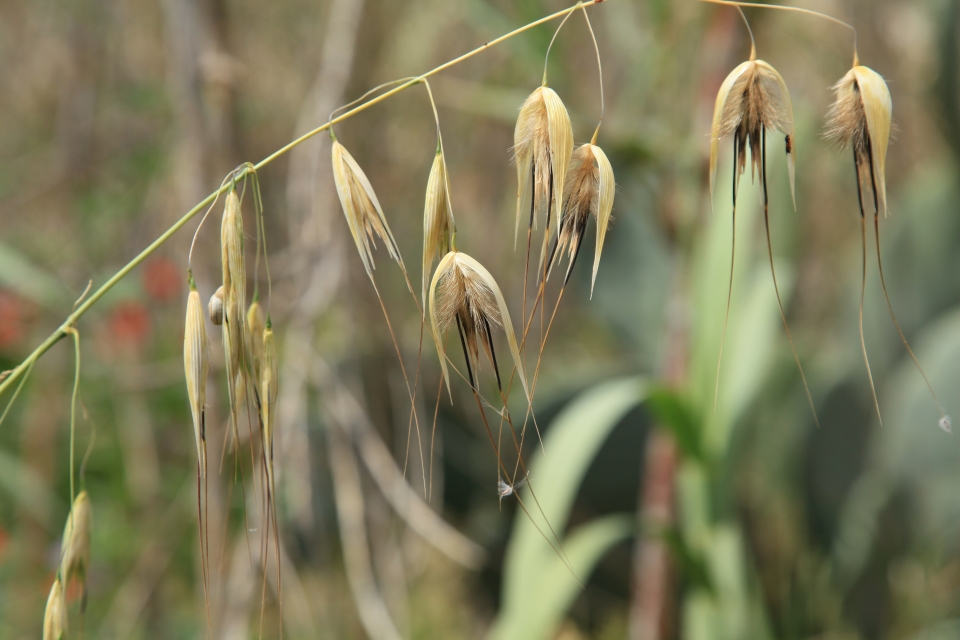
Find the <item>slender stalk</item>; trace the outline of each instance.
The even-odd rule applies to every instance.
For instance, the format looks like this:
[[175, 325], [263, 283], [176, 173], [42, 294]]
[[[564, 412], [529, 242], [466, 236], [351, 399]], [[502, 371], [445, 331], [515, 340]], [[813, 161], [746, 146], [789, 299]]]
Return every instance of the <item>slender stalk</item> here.
[[[853, 66], [859, 65], [859, 60], [857, 52], [858, 37], [856, 29], [852, 25], [827, 14], [811, 10], [798, 7], [776, 5], [728, 0], [700, 0], [709, 3], [730, 6], [734, 6], [741, 10], [741, 16], [743, 7], [780, 10], [808, 15], [821, 18], [847, 28], [853, 33], [854, 41], [854, 57]], [[755, 59], [756, 55], [756, 49], [752, 31], [751, 30], [752, 52], [751, 59]]]
[[[232, 180], [204, 198], [139, 254], [116, 273], [99, 288], [81, 305], [23, 361], [0, 383], [0, 395], [6, 392], [23, 374], [32, 365], [67, 334], [67, 329], [71, 327], [110, 290], [200, 212], [210, 205], [231, 186]], [[590, 0], [567, 8], [525, 25], [472, 50], [363, 103], [292, 141], [249, 168], [245, 167], [235, 177], [236, 181], [251, 171], [258, 171], [318, 134], [417, 84], [423, 79], [430, 77], [459, 64], [492, 47], [542, 24], [568, 15], [581, 7], [596, 4], [605, 0]]]

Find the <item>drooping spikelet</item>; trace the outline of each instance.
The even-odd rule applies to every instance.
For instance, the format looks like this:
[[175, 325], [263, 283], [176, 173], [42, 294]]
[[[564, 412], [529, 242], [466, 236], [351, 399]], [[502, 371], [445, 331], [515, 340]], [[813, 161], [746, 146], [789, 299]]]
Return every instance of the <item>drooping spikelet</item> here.
[[753, 170], [762, 174], [762, 144], [766, 130], [777, 130], [785, 135], [785, 144], [792, 197], [796, 208], [795, 185], [794, 120], [791, 100], [784, 80], [774, 68], [763, 60], [751, 59], [735, 68], [724, 81], [716, 99], [711, 136], [710, 165], [710, 195], [714, 193], [720, 139], [733, 134], [736, 157], [736, 170], [738, 177], [746, 169], [746, 154], [749, 147]]
[[515, 239], [519, 229], [522, 203], [528, 185], [532, 182], [530, 218], [529, 225], [533, 227], [535, 211], [546, 206], [549, 227], [549, 216], [552, 211], [559, 226], [564, 188], [564, 182], [573, 149], [573, 135], [571, 123], [566, 109], [556, 92], [545, 86], [541, 86], [530, 95], [521, 107], [514, 133], [514, 156], [518, 177], [518, 186]]
[[240, 371], [244, 341], [246, 275], [244, 257], [243, 225], [239, 199], [235, 190], [231, 190], [226, 199], [221, 229], [221, 244], [224, 299], [224, 322], [226, 327], [222, 333], [225, 353], [225, 361], [229, 384], [233, 385]]
[[360, 167], [349, 153], [338, 141], [334, 140], [332, 144], [332, 163], [334, 179], [337, 191], [347, 222], [368, 276], [373, 280], [372, 271], [375, 267], [372, 252], [378, 237], [385, 244], [390, 256], [405, 270], [401, 256], [380, 204], [370, 182]]
[[434, 261], [438, 255], [443, 255], [450, 249], [455, 226], [450, 198], [450, 190], [443, 151], [439, 143], [428, 181], [425, 200], [424, 217], [424, 237], [422, 275], [422, 306], [426, 312], [428, 282]]
[[188, 297], [185, 326], [184, 347], [184, 365], [188, 396], [195, 434], [199, 466], [202, 477], [206, 471], [205, 415], [206, 387], [209, 368], [209, 349], [202, 304], [192, 274], [189, 274], [190, 292]]
[[837, 140], [843, 146], [849, 146], [853, 148], [859, 172], [863, 178], [871, 180], [877, 196], [880, 210], [887, 216], [887, 202], [885, 176], [885, 164], [891, 129], [892, 115], [892, 100], [886, 83], [880, 75], [868, 67], [856, 65], [833, 88], [836, 94], [836, 99], [828, 115], [826, 135]]
[[247, 353], [249, 354], [254, 377], [259, 380], [263, 348], [265, 321], [264, 313], [255, 293], [255, 298], [248, 309], [246, 317], [247, 337]]
[[58, 576], [51, 587], [46, 605], [43, 624], [43, 640], [65, 640], [67, 632], [67, 613], [62, 583]]
[[615, 184], [612, 166], [601, 148], [593, 144], [585, 144], [575, 149], [565, 180], [564, 205], [559, 237], [555, 243], [548, 262], [548, 273], [566, 250], [569, 262], [564, 283], [568, 281], [578, 254], [589, 217], [594, 217], [597, 223], [596, 246], [591, 288], [592, 295], [606, 232], [608, 228], [615, 194]]
[[60, 570], [60, 574], [63, 584], [69, 585], [71, 580], [75, 578], [78, 582], [81, 594], [81, 607], [85, 607], [86, 599], [86, 579], [90, 561], [90, 553], [92, 529], [92, 510], [91, 503], [87, 491], [81, 491], [76, 497], [66, 523], [63, 535]]
[[274, 334], [271, 321], [268, 317], [262, 336], [262, 364], [260, 381], [261, 405], [264, 436], [264, 452], [271, 481], [273, 474], [273, 440], [274, 436], [279, 379], [278, 374], [278, 360]]
[[215, 325], [218, 326], [222, 325], [224, 313], [224, 302], [225, 298], [224, 287], [221, 285], [210, 299], [208, 305], [208, 311], [211, 322]]
[[514, 363], [525, 392], [529, 395], [514, 331], [505, 300], [499, 287], [489, 272], [478, 262], [462, 252], [451, 251], [442, 258], [432, 279], [429, 295], [431, 329], [440, 359], [444, 378], [450, 391], [443, 335], [452, 324], [456, 324], [465, 356], [470, 384], [476, 390], [476, 375], [479, 365], [479, 348], [481, 344], [494, 368], [498, 383], [502, 387], [492, 337], [492, 328], [503, 327]]

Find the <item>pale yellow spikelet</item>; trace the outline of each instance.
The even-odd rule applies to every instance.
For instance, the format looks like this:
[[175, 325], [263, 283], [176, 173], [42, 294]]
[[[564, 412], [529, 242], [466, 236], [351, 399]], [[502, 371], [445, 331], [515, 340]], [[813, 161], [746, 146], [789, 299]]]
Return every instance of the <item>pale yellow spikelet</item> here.
[[334, 140], [332, 144], [332, 165], [334, 179], [337, 191], [347, 222], [368, 276], [373, 279], [372, 271], [375, 267], [372, 253], [377, 237], [385, 244], [390, 256], [406, 271], [397, 245], [376, 195], [367, 177], [351, 155], [338, 141]]
[[208, 305], [208, 313], [211, 321], [214, 325], [219, 326], [223, 324], [224, 310], [224, 300], [225, 298], [224, 287], [221, 285], [210, 299]]
[[241, 310], [245, 308], [246, 280], [243, 221], [240, 201], [236, 190], [231, 190], [226, 196], [221, 228], [221, 244], [223, 279], [226, 296], [235, 295]]
[[438, 255], [443, 255], [450, 249], [455, 226], [450, 198], [450, 191], [444, 155], [439, 143], [428, 180], [425, 199], [424, 216], [424, 237], [422, 275], [422, 304], [425, 313], [428, 284], [434, 261]]
[[833, 88], [837, 96], [828, 116], [826, 135], [836, 139], [844, 146], [852, 146], [862, 175], [871, 176], [874, 182], [880, 210], [888, 215], [885, 176], [886, 158], [892, 124], [892, 100], [887, 84], [879, 74], [867, 67], [858, 65], [849, 71]]
[[543, 206], [552, 211], [559, 227], [566, 172], [573, 150], [573, 132], [569, 116], [563, 103], [554, 90], [542, 85], [530, 95], [521, 107], [514, 133], [514, 158], [518, 176], [518, 186], [515, 233], [515, 244], [520, 225], [522, 202], [528, 186], [531, 182], [531, 212], [529, 225], [535, 225], [534, 212]]
[[223, 313], [225, 328], [222, 333], [225, 355], [225, 363], [229, 381], [234, 381], [240, 372], [244, 342], [246, 272], [245, 272], [242, 218], [239, 199], [235, 190], [231, 190], [226, 199], [221, 228], [221, 245], [224, 299]]
[[465, 355], [471, 385], [476, 389], [476, 372], [479, 365], [479, 347], [482, 345], [494, 367], [499, 386], [501, 381], [492, 340], [492, 328], [503, 327], [515, 368], [529, 400], [529, 394], [515, 335], [506, 302], [498, 285], [490, 273], [476, 260], [461, 252], [451, 251], [442, 258], [432, 279], [429, 296], [431, 330], [440, 359], [442, 371], [450, 394], [450, 387], [443, 336], [452, 324], [456, 324]]
[[249, 354], [254, 378], [259, 379], [263, 348], [263, 338], [265, 327], [265, 318], [263, 310], [255, 294], [255, 299], [251, 304], [247, 311], [246, 320], [247, 353]]
[[58, 576], [54, 582], [49, 593], [44, 615], [43, 626], [43, 640], [64, 640], [67, 636], [67, 612], [61, 580]]
[[606, 234], [610, 223], [616, 188], [615, 179], [611, 163], [601, 148], [594, 145], [593, 150], [599, 172], [599, 187], [598, 206], [596, 214], [597, 225], [595, 255], [592, 273], [591, 288], [591, 299], [593, 293]]
[[746, 151], [750, 149], [752, 166], [757, 171], [761, 171], [761, 139], [766, 130], [777, 130], [784, 134], [792, 199], [796, 209], [795, 188], [795, 162], [794, 117], [788, 89], [781, 75], [770, 65], [762, 60], [752, 59], [737, 66], [725, 79], [716, 98], [711, 135], [710, 164], [709, 172], [711, 200], [715, 189], [720, 139], [733, 134], [738, 145], [737, 161], [734, 171], [741, 173], [746, 169]]
[[209, 368], [209, 348], [202, 305], [192, 274], [189, 276], [190, 288], [187, 305], [184, 341], [184, 365], [188, 396], [195, 434], [199, 465], [202, 476], [206, 472], [205, 418], [206, 388]]
[[273, 444], [279, 383], [277, 350], [271, 321], [268, 317], [263, 333], [262, 350], [263, 355], [260, 384], [262, 417], [264, 433], [264, 450], [269, 472], [272, 477], [273, 459]]
[[63, 535], [60, 570], [60, 574], [63, 584], [69, 585], [71, 580], [75, 578], [80, 586], [82, 601], [85, 601], [87, 572], [89, 568], [92, 530], [92, 507], [87, 491], [81, 491], [74, 501], [72, 509], [68, 516]]

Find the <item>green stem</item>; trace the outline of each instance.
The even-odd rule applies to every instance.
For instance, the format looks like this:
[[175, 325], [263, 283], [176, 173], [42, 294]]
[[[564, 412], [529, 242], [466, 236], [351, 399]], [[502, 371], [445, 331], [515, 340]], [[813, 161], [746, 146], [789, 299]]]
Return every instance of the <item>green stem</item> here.
[[[0, 397], [4, 394], [17, 379], [45, 353], [67, 334], [80, 318], [110, 290], [204, 208], [208, 206], [221, 194], [230, 189], [234, 182], [244, 177], [252, 168], [246, 167], [238, 172], [233, 179], [209, 195], [196, 205], [172, 226], [106, 282], [81, 305], [19, 365], [0, 383]], [[590, 0], [567, 8], [525, 25], [468, 52], [363, 103], [292, 141], [254, 165], [251, 171], [257, 171], [316, 135], [417, 84], [427, 78], [456, 65], [502, 42], [542, 24], [569, 14], [583, 6], [597, 4], [605, 0]]]

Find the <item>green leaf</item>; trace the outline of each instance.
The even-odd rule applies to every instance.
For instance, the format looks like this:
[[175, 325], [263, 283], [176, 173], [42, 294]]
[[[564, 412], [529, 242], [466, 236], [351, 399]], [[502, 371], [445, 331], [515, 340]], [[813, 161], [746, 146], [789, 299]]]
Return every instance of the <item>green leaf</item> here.
[[652, 390], [647, 399], [646, 405], [654, 415], [659, 427], [667, 429], [672, 435], [685, 456], [698, 460], [703, 460], [702, 436], [702, 423], [693, 406], [678, 394], [665, 388]]
[[559, 624], [581, 589], [577, 579], [585, 580], [601, 557], [612, 545], [633, 534], [635, 522], [631, 515], [615, 515], [600, 518], [577, 528], [565, 541], [563, 549], [576, 577], [557, 555], [539, 567], [540, 573], [532, 576], [536, 581], [529, 592], [525, 593], [520, 603], [506, 602], [500, 615], [489, 637], [503, 640], [514, 639], [535, 640], [549, 637]]
[[585, 580], [600, 557], [615, 542], [631, 534], [635, 524], [632, 516], [611, 516], [583, 525], [566, 538], [562, 546], [570, 568], [543, 536], [555, 542], [551, 528], [562, 538], [574, 498], [585, 474], [603, 443], [628, 412], [645, 400], [647, 386], [641, 378], [629, 377], [602, 383], [583, 393], [561, 412], [544, 438], [545, 457], [538, 450], [530, 468], [529, 484], [520, 494], [531, 518], [519, 510], [507, 550], [505, 561], [502, 610], [492, 632], [492, 637], [533, 639], [544, 637], [558, 624], [580, 588], [578, 580]]

